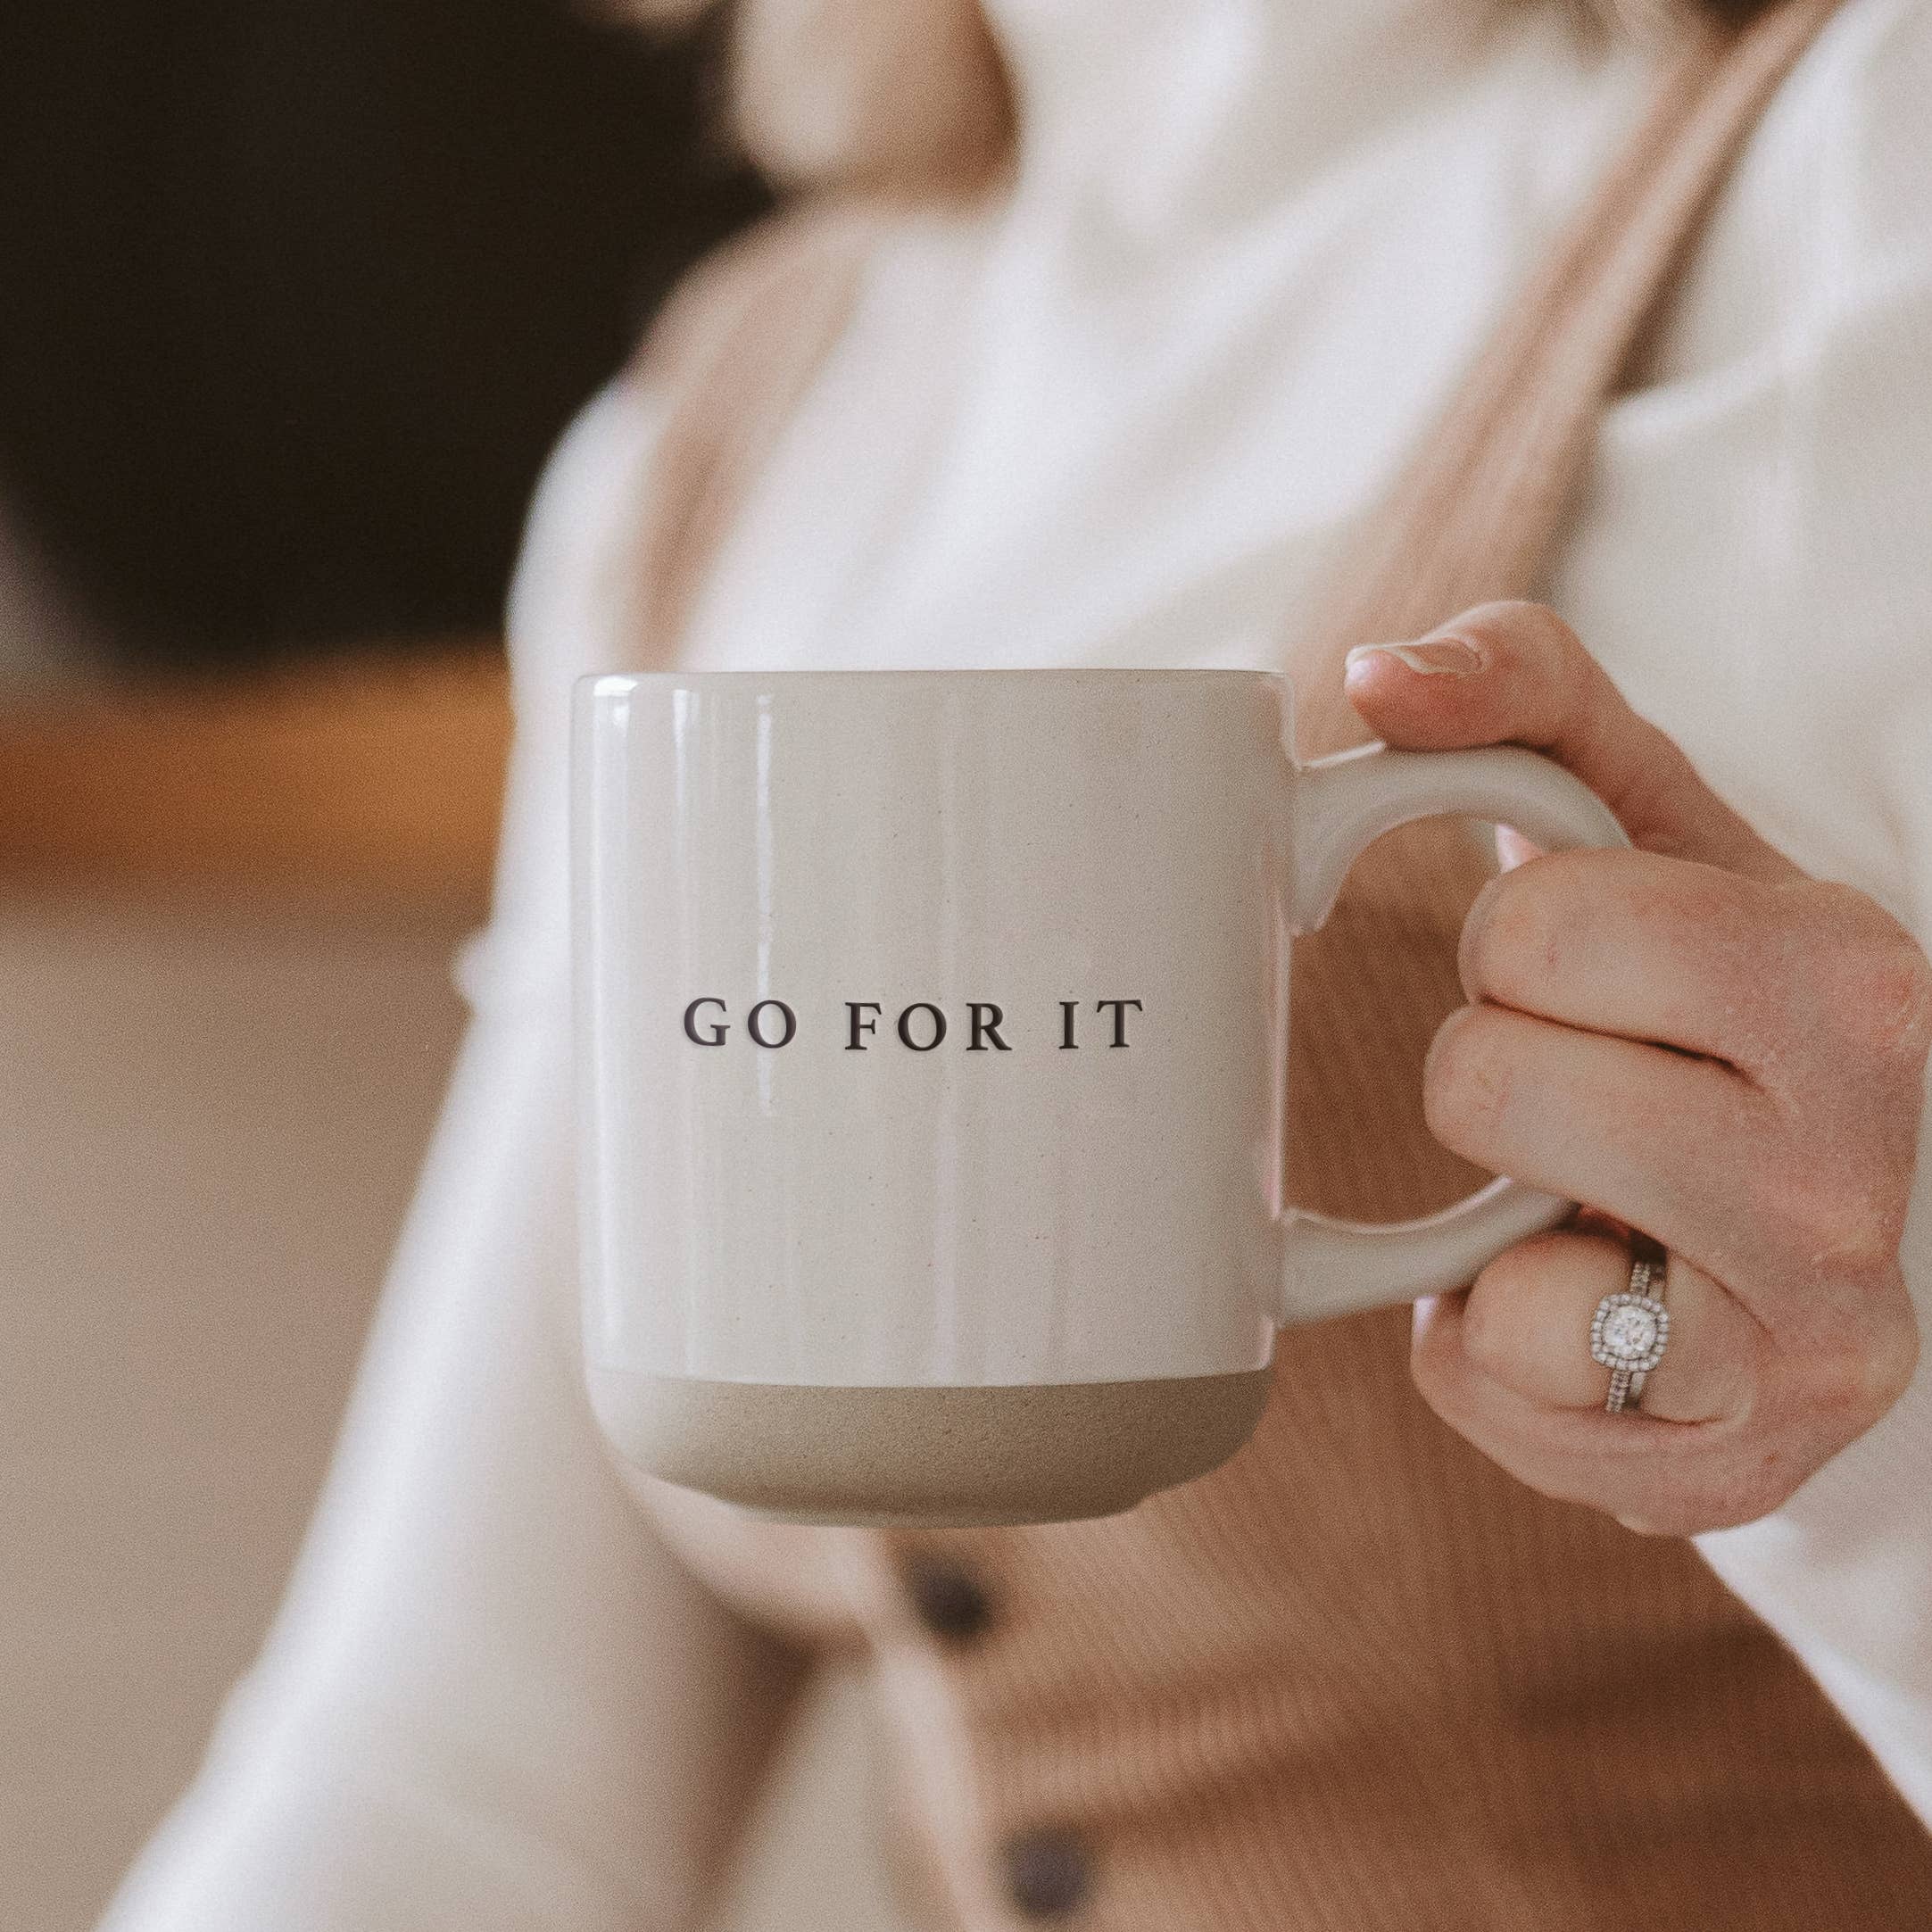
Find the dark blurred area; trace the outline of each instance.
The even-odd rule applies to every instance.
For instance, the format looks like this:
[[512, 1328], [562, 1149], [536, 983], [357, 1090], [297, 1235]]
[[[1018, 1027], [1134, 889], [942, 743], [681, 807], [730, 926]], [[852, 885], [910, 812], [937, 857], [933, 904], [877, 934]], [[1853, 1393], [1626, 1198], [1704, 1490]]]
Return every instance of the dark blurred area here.
[[494, 627], [528, 493], [545, 452], [575, 406], [620, 361], [667, 286], [692, 259], [762, 207], [765, 191], [712, 130], [712, 49], [702, 36], [659, 40], [576, 16], [548, 0], [8, 0], [0, 9], [0, 485], [16, 523], [131, 662], [148, 667], [251, 663], [337, 638], [423, 635]]

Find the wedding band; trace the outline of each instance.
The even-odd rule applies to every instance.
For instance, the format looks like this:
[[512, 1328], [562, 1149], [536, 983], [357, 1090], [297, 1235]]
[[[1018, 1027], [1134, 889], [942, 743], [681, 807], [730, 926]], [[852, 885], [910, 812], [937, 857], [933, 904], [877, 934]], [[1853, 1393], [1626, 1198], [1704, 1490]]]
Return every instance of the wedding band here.
[[1646, 1378], [1663, 1359], [1669, 1339], [1669, 1316], [1663, 1302], [1668, 1265], [1666, 1250], [1649, 1238], [1633, 1233], [1631, 1240], [1632, 1266], [1626, 1289], [1606, 1296], [1597, 1305], [1590, 1326], [1590, 1352], [1593, 1359], [1613, 1372], [1604, 1408], [1613, 1414], [1638, 1405]]

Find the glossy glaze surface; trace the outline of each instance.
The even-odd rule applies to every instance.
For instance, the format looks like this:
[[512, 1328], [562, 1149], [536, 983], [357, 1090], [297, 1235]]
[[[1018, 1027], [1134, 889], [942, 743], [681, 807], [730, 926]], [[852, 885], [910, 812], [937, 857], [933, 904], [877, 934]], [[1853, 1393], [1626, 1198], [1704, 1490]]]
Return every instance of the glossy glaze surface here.
[[1281, 1265], [1274, 1185], [1286, 1006], [1287, 683], [1246, 672], [606, 676], [579, 686], [576, 844], [588, 1347], [593, 1362], [618, 1371], [785, 1384], [899, 1386], [1102, 1381], [1253, 1371], [1269, 1360]]

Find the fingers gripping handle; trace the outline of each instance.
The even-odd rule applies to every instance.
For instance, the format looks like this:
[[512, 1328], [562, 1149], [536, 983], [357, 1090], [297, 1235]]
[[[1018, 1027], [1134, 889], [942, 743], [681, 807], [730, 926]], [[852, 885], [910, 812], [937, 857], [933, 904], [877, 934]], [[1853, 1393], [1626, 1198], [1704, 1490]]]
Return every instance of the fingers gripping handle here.
[[[1374, 745], [1323, 760], [1302, 769], [1297, 779], [1295, 885], [1289, 923], [1297, 934], [1311, 931], [1326, 918], [1356, 857], [1378, 836], [1414, 819], [1439, 815], [1470, 816], [1512, 825], [1546, 850], [1628, 844], [1628, 838], [1603, 802], [1564, 769], [1529, 750], [1504, 747], [1455, 752], [1412, 753]], [[1290, 1207], [1284, 1218], [1283, 1323], [1298, 1323], [1385, 1306], [1466, 1285], [1503, 1248], [1562, 1219], [1570, 1204], [1513, 1181], [1498, 1180], [1459, 1204], [1418, 1221], [1382, 1225], [1357, 1224]]]

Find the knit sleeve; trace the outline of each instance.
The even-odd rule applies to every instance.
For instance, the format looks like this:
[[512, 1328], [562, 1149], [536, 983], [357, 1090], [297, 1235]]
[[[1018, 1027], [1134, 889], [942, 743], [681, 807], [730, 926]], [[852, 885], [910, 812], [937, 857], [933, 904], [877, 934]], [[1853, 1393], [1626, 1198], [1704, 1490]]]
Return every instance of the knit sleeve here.
[[511, 818], [495, 918], [464, 965], [475, 1015], [391, 1275], [329, 1480], [291, 1588], [261, 1658], [231, 1698], [199, 1777], [125, 1884], [104, 1932], [622, 1932], [695, 1927], [790, 1679], [789, 1659], [709, 1596], [658, 1541], [620, 1483], [590, 1417], [577, 1365], [561, 850], [564, 711], [576, 661], [603, 648], [593, 629], [601, 541], [586, 509], [643, 461], [649, 425], [622, 396], [594, 403], [553, 464], [533, 517], [512, 628], [522, 703]]
[[[1555, 585], [1558, 599], [1637, 704], [1680, 740], [1706, 775], [1763, 833], [1809, 869], [1871, 892], [1932, 948], [1932, 203], [1923, 190], [1932, 175], [1932, 10], [1918, 0], [1858, 0], [1836, 18], [1775, 104], [1721, 203], [1650, 369], [1606, 419], [1584, 519]], [[1796, 1649], [1926, 1819], [1932, 1822], [1932, 1347], [1897, 1408], [1765, 1521], [1699, 1539], [1712, 1567]], [[1924, 1144], [1903, 1262], [1922, 1323], [1932, 1335], [1932, 1140]]]
[[[1886, 1417], [1814, 1476], [1780, 1512], [1765, 1521], [1700, 1538], [1702, 1550], [1720, 1575], [1784, 1636], [1865, 1738], [1920, 1815], [1932, 1824], [1932, 1134], [1921, 1132], [1915, 1188], [1901, 1258], [1924, 1337], [1920, 1370], [1904, 1397]], [[1898, 709], [1872, 734], [1870, 775], [1893, 808], [1907, 854], [1902, 870], [1902, 907], [1920, 943], [1932, 950], [1932, 603], [1922, 607], [1928, 633], [1921, 672], [1895, 693]]]

